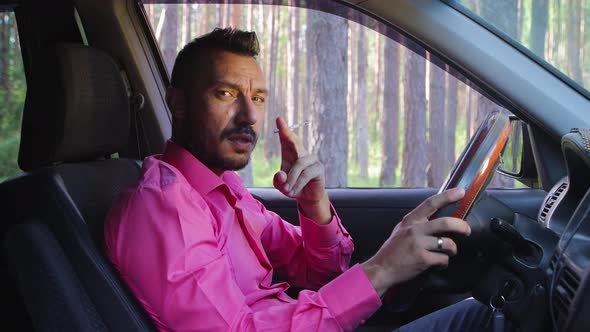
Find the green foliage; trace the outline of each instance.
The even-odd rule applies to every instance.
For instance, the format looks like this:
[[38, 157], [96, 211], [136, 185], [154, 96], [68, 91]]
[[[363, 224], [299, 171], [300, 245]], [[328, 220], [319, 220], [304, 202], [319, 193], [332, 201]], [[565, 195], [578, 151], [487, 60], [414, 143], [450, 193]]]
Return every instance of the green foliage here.
[[0, 144], [0, 182], [11, 176], [15, 175], [20, 171], [18, 167], [16, 158], [18, 154], [18, 151], [20, 139], [20, 135], [18, 132], [14, 132], [10, 135], [1, 135]]
[[0, 181], [1, 181], [20, 172], [17, 162], [18, 151], [20, 140], [20, 126], [26, 91], [26, 83], [24, 75], [24, 71], [18, 38], [14, 23], [15, 18], [12, 13], [7, 14], [2, 13], [5, 20], [2, 26], [3, 31], [0, 31], [8, 39], [3, 39], [6, 44], [1, 47], [7, 54], [0, 54], [4, 58], [6, 66], [1, 69], [0, 75], [3, 86], [0, 90]]

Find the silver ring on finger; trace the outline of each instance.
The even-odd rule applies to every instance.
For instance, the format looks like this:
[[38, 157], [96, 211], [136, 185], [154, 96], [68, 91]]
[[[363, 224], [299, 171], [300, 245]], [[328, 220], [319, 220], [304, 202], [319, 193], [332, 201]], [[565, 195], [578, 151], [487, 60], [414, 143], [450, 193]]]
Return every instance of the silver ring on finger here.
[[444, 248], [443, 247], [444, 242], [442, 237], [437, 237], [437, 250], [440, 251]]

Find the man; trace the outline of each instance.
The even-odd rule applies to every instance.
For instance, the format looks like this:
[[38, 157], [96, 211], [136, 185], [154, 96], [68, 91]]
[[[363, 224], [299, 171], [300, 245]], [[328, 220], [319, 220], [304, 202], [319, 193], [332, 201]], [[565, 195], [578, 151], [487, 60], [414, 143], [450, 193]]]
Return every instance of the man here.
[[[330, 203], [324, 187], [324, 168], [315, 155], [308, 154], [281, 118], [276, 121], [281, 147], [281, 168], [274, 177], [274, 186], [284, 194], [297, 200], [301, 227], [293, 226], [265, 208], [250, 195], [234, 171], [246, 166], [256, 144], [268, 91], [256, 58], [259, 46], [255, 33], [229, 29], [218, 29], [187, 44], [177, 57], [166, 99], [173, 116], [173, 134], [162, 155], [147, 158], [143, 165], [143, 175], [136, 186], [125, 193], [115, 204], [104, 227], [107, 254], [161, 331], [247, 331], [258, 330], [295, 331], [350, 331], [380, 307], [380, 297], [392, 286], [412, 278], [432, 266], [448, 265], [448, 257], [456, 254], [456, 244], [449, 238], [439, 238], [438, 233], [470, 234], [470, 229], [466, 222], [453, 218], [427, 219], [439, 208], [462, 197], [463, 190], [452, 190], [430, 198], [405, 217], [374, 257], [363, 263], [348, 267], [353, 247], [351, 239]], [[293, 284], [318, 291], [303, 290], [295, 300], [285, 294], [287, 283], [272, 284], [273, 275], [288, 280]], [[481, 318], [483, 306], [463, 305], [452, 322], [463, 321], [469, 312], [474, 312], [468, 319]], [[418, 320], [414, 328], [424, 327]]]

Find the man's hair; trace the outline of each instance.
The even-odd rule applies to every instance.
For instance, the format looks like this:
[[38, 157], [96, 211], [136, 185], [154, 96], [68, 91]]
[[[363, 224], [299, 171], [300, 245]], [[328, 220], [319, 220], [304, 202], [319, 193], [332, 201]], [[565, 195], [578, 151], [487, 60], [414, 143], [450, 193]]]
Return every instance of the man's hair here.
[[183, 47], [177, 56], [173, 68], [171, 78], [171, 85], [178, 88], [185, 88], [195, 74], [198, 62], [202, 59], [202, 55], [211, 50], [217, 50], [226, 51], [246, 56], [256, 57], [259, 53], [259, 42], [255, 32], [249, 32], [231, 28], [216, 28], [211, 32], [201, 36], [193, 40]]

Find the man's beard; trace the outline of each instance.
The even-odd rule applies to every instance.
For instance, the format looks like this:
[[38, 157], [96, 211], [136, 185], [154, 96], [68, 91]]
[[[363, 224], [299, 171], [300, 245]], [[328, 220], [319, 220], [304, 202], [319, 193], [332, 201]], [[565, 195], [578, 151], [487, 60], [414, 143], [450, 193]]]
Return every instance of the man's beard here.
[[222, 141], [233, 134], [246, 134], [251, 135], [253, 139], [252, 148], [249, 154], [243, 158], [239, 158], [225, 157], [218, 152], [220, 151], [205, 151], [193, 148], [193, 154], [206, 166], [211, 169], [238, 171], [246, 167], [250, 160], [250, 157], [252, 152], [256, 146], [258, 138], [252, 127], [240, 127], [238, 128], [226, 129], [221, 134], [219, 139]]

